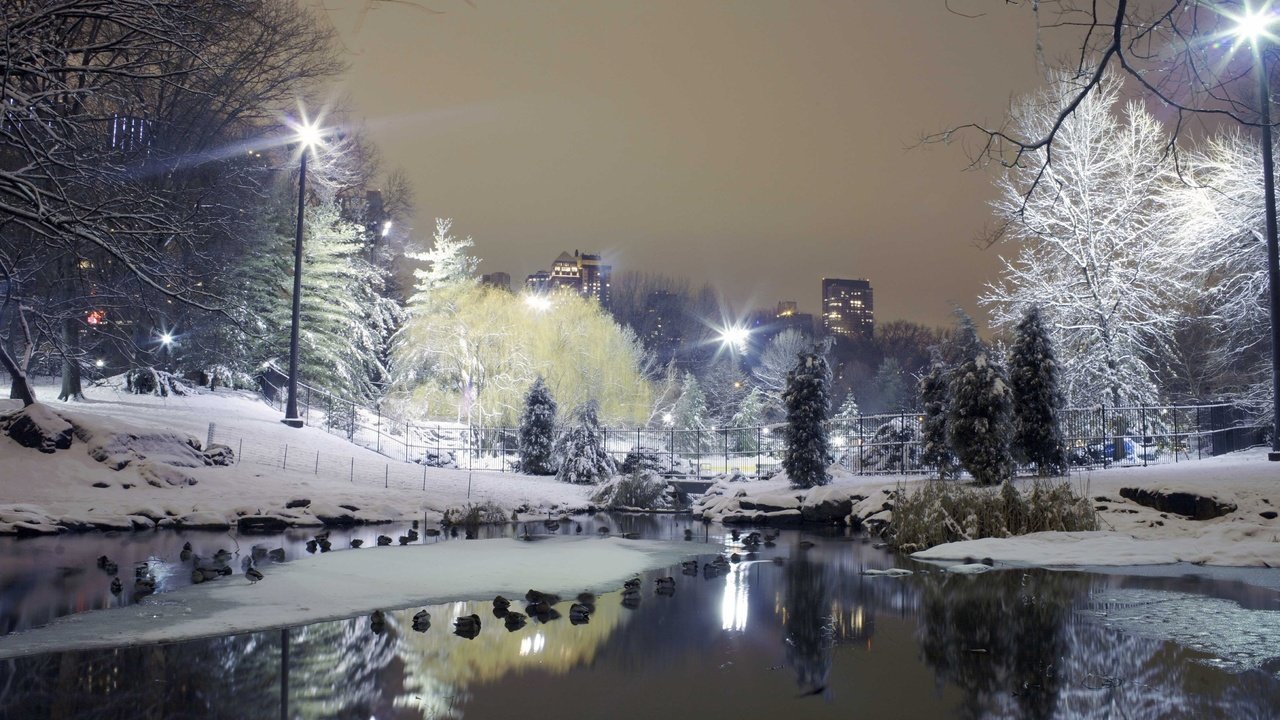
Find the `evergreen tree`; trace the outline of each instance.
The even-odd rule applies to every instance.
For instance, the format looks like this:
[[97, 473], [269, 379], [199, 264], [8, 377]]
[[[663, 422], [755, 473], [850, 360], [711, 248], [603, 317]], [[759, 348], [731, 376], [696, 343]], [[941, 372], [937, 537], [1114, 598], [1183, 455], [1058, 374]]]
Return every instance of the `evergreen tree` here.
[[856, 447], [856, 442], [860, 437], [860, 423], [861, 411], [854, 395], [851, 391], [846, 396], [837, 413], [832, 417], [830, 425], [830, 432], [838, 438], [844, 438], [846, 449]]
[[1041, 476], [1065, 472], [1065, 448], [1057, 410], [1062, 406], [1058, 365], [1050, 338], [1038, 307], [1032, 305], [1018, 325], [1009, 357], [1009, 382], [1012, 393], [1013, 450], [1016, 457], [1025, 462], [1034, 463]]
[[616, 472], [616, 463], [607, 453], [604, 434], [599, 425], [597, 404], [593, 401], [587, 401], [576, 410], [577, 424], [564, 434], [557, 445], [555, 454], [559, 468], [556, 476], [558, 480], [575, 484], [594, 484], [613, 476]]
[[888, 413], [901, 412], [907, 409], [908, 392], [903, 377], [903, 372], [900, 364], [896, 358], [889, 357], [882, 362], [872, 382], [879, 401], [881, 410]]
[[948, 406], [949, 369], [944, 359], [941, 349], [935, 348], [927, 371], [920, 381], [919, 388], [922, 404], [923, 419], [921, 424], [922, 462], [935, 467], [940, 478], [944, 479], [956, 473], [955, 458], [948, 444], [946, 421]]
[[732, 433], [730, 442], [731, 448], [739, 452], [755, 452], [759, 447], [758, 438], [759, 427], [762, 423], [768, 400], [764, 393], [758, 388], [752, 388], [742, 399], [738, 405], [737, 410], [731, 419], [728, 432]]
[[820, 353], [811, 350], [800, 354], [796, 366], [788, 373], [786, 388], [783, 395], [787, 418], [784, 434], [785, 451], [782, 463], [794, 486], [804, 488], [827, 484], [829, 480], [826, 470], [830, 454], [826, 422], [830, 407], [829, 392], [832, 374], [825, 359]]
[[[677, 448], [682, 451], [691, 452], [700, 450], [699, 438], [708, 428], [706, 399], [696, 378], [691, 372], [686, 372], [682, 386], [681, 393], [672, 410], [673, 427], [677, 430], [684, 431], [678, 435]], [[709, 442], [709, 436], [702, 439]]]
[[991, 361], [987, 349], [979, 339], [971, 321], [962, 324], [958, 331], [956, 347], [964, 357], [951, 373], [947, 402], [946, 431], [949, 443], [960, 463], [980, 484], [995, 485], [1012, 476], [1012, 461], [1009, 445], [1011, 430], [1011, 393], [1000, 367]]
[[526, 395], [523, 411], [520, 420], [518, 439], [519, 465], [522, 472], [537, 475], [548, 475], [555, 474], [556, 468], [554, 461], [554, 429], [557, 405], [542, 377], [538, 376]]

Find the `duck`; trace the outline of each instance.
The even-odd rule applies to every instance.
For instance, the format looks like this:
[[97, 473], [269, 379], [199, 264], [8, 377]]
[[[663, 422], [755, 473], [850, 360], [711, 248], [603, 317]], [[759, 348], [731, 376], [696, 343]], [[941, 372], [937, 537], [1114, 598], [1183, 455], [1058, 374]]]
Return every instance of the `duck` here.
[[318, 548], [318, 543], [313, 539], [307, 541], [305, 546], [308, 553], [314, 554]]
[[118, 595], [122, 592], [123, 586], [122, 582], [118, 576], [114, 577], [110, 585], [110, 592], [114, 595]]
[[409, 538], [411, 542], [415, 542], [421, 538], [417, 530], [412, 528], [405, 534]]
[[188, 552], [192, 552], [193, 548], [190, 542], [188, 541], [183, 544], [181, 550]]
[[418, 530], [420, 525], [419, 526], [420, 521], [416, 519], [412, 521], [411, 526], [411, 530], [414, 531]]
[[246, 577], [250, 582], [250, 584], [254, 584], [264, 578], [263, 573], [253, 566], [250, 566], [245, 572]]
[[583, 526], [579, 523], [575, 523], [575, 534], [581, 534], [583, 531]]
[[770, 531], [766, 531], [763, 535], [762, 538], [766, 543], [776, 541], [780, 535], [780, 531], [775, 529]]
[[426, 536], [431, 537], [435, 537], [439, 536], [442, 532], [438, 529], [432, 528], [428, 528], [423, 531]]
[[574, 603], [570, 608], [569, 618], [571, 623], [575, 625], [587, 623], [593, 609], [588, 606], [580, 603]]
[[285, 560], [286, 556], [285, 552], [283, 548], [270, 549], [267, 554], [268, 558], [275, 562], [282, 562]]
[[544, 622], [548, 621], [553, 610], [550, 604], [542, 600], [538, 600], [530, 603], [526, 606], [525, 610], [528, 615], [539, 619]]
[[560, 596], [550, 593], [545, 593], [531, 589], [526, 594], [526, 600], [531, 603], [545, 602], [549, 605], [553, 605], [560, 602]]
[[180, 550], [179, 557], [180, 561], [183, 562], [189, 561], [193, 557], [193, 553], [190, 547], [190, 543], [186, 543], [181, 551]]
[[456, 618], [454, 622], [454, 633], [465, 638], [472, 639], [479, 634], [481, 627], [481, 621], [478, 615], [473, 614]]
[[493, 599], [493, 606], [495, 610], [500, 609], [509, 609], [511, 602], [503, 596], [499, 595]]
[[807, 550], [812, 548], [816, 545], [811, 541], [805, 540], [801, 540], [798, 544], [799, 548], [803, 550]]
[[675, 585], [675, 580], [671, 577], [661, 577], [656, 579], [656, 586], [658, 591], [661, 592], [665, 589], [674, 591]]
[[521, 613], [512, 611], [508, 612], [504, 615], [504, 623], [508, 631], [515, 631], [525, 626], [527, 622], [527, 616]]
[[624, 582], [624, 590], [639, 590], [641, 583], [640, 579], [637, 576]]
[[312, 537], [318, 542], [322, 542], [329, 539], [330, 535], [330, 531], [327, 529], [317, 533]]
[[232, 558], [232, 553], [224, 549], [220, 549], [214, 553], [213, 559], [217, 562], [226, 563]]
[[737, 528], [733, 528], [730, 533], [733, 541], [737, 542], [740, 538], [740, 532]]
[[134, 591], [135, 596], [142, 596], [154, 593], [156, 586], [156, 579], [152, 576], [147, 576], [136, 580]]
[[699, 562], [695, 559], [693, 560], [689, 560], [681, 562], [682, 572], [686, 574], [696, 575], [699, 568]]
[[577, 602], [590, 608], [593, 613], [597, 598], [592, 592], [583, 592], [578, 594], [577, 598]]
[[622, 606], [631, 609], [638, 607], [641, 599], [639, 588], [629, 588], [623, 591], [621, 598], [621, 602]]
[[690, 542], [693, 538], [693, 531], [689, 528], [685, 528], [683, 535], [685, 540]]
[[317, 540], [319, 548], [322, 553], [329, 552], [332, 548], [331, 541], [326, 537]]
[[741, 562], [741, 556], [736, 552], [729, 555], [729, 561], [735, 564]]
[[385, 535], [378, 535], [375, 543], [379, 546], [390, 546], [392, 542], [391, 538]]
[[370, 616], [370, 630], [376, 634], [381, 634], [384, 632], [386, 623], [385, 614], [380, 610], [374, 610]]
[[118, 564], [111, 560], [105, 554], [97, 559], [97, 566], [109, 575], [116, 575], [118, 572]]
[[611, 531], [609, 527], [603, 525], [598, 528], [596, 532], [600, 535], [608, 535]]
[[424, 609], [416, 613], [412, 618], [412, 627], [415, 632], [426, 632], [430, 626], [430, 615], [428, 611]]
[[412, 541], [407, 535], [402, 535], [398, 537], [399, 545], [403, 546], [407, 545]]
[[144, 561], [138, 564], [135, 568], [135, 579], [141, 579], [151, 574], [148, 563]]
[[357, 538], [350, 541], [350, 547], [354, 549], [358, 549], [363, 546], [364, 540]]

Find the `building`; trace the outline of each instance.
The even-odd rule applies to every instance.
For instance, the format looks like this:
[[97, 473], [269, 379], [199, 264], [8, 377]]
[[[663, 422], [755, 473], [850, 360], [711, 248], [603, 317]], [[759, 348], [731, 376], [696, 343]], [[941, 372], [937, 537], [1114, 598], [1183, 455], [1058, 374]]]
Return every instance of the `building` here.
[[603, 307], [608, 308], [611, 294], [611, 266], [603, 262], [601, 255], [584, 253], [575, 250], [571, 256], [568, 252], [563, 252], [553, 261], [551, 270], [536, 272], [526, 277], [525, 286], [528, 291], [541, 292], [563, 288], [576, 292], [587, 297], [594, 297]]
[[493, 273], [483, 274], [481, 278], [481, 284], [501, 289], [511, 292], [511, 278], [509, 273], [499, 271]]
[[814, 318], [812, 314], [799, 312], [797, 303], [793, 301], [779, 301], [776, 311], [773, 324], [773, 332], [776, 334], [788, 329], [795, 329], [809, 336], [814, 334]]
[[829, 336], [871, 339], [874, 334], [873, 293], [870, 281], [863, 279], [849, 279], [823, 278], [822, 283], [822, 323], [824, 332]]

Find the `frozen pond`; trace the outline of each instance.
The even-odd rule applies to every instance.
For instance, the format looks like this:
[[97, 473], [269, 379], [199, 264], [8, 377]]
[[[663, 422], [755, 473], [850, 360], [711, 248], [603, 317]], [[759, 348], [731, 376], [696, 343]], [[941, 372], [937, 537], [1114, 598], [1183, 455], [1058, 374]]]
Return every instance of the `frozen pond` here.
[[[638, 604], [622, 602], [621, 591], [601, 595], [587, 624], [571, 623], [568, 600], [556, 606], [562, 617], [507, 631], [487, 597], [428, 607], [433, 625], [424, 633], [411, 628], [418, 607], [388, 611], [382, 633], [373, 632], [369, 615], [293, 628], [134, 648], [39, 654], [0, 661], [0, 718], [646, 718], [720, 717], [1031, 718], [1273, 718], [1280, 701], [1280, 592], [1224, 579], [1008, 570], [963, 577], [895, 557], [861, 537], [786, 531], [752, 560], [726, 530], [677, 517], [599, 516], [560, 524], [560, 534], [594, 534], [597, 527], [686, 543], [700, 561], [736, 551], [745, 557], [722, 575], [684, 575], [679, 565], [645, 575]], [[161, 591], [190, 582], [190, 565], [178, 559], [184, 541], [200, 556], [237, 548], [225, 532], [71, 536], [0, 541], [0, 622], [5, 633], [46, 623], [52, 616], [132, 602], [132, 564], [147, 559]], [[284, 549], [287, 558], [304, 555], [311, 530], [239, 539], [240, 554], [255, 544]], [[331, 533], [335, 552], [357, 536], [371, 546], [378, 533], [397, 537], [408, 527], [380, 526]], [[101, 553], [117, 561], [127, 586], [119, 598], [109, 593], [110, 578], [94, 565]], [[473, 613], [482, 618], [479, 636], [469, 639], [451, 633], [453, 618]], [[902, 578], [863, 576], [861, 570], [898, 566], [918, 571]], [[674, 593], [658, 594], [655, 578], [674, 576]], [[511, 527], [481, 531], [481, 537], [524, 532]], [[446, 534], [422, 542], [466, 542]], [[549, 532], [540, 520], [529, 524], [530, 533]]]

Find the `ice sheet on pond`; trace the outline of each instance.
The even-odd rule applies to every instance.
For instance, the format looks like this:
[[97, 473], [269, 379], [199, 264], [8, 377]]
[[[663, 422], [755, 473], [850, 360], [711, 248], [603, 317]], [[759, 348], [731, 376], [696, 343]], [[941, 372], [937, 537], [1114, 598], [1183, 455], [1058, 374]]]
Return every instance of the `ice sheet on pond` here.
[[1262, 669], [1277, 673], [1276, 659], [1280, 659], [1280, 611], [1248, 609], [1231, 600], [1169, 591], [1141, 589], [1113, 589], [1094, 595], [1082, 613], [1103, 625], [1134, 636], [1171, 642], [1211, 656], [1203, 662], [1231, 671]]
[[136, 605], [64, 617], [48, 626], [0, 638], [0, 658], [43, 652], [114, 647], [210, 637], [334, 619], [372, 611], [459, 600], [489, 598], [499, 594], [521, 598], [530, 587], [571, 597], [581, 591], [603, 592], [620, 588], [623, 581], [642, 571], [672, 565], [689, 555], [689, 546], [666, 542], [587, 538], [553, 538], [537, 543], [499, 539], [339, 551], [266, 567], [267, 577], [253, 585], [241, 574], [159, 595]]

